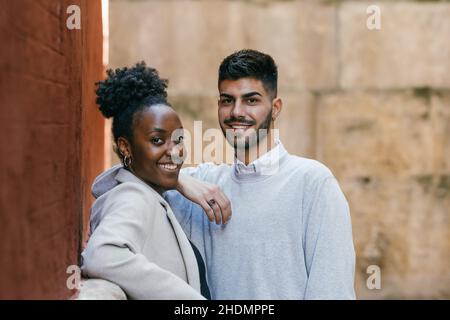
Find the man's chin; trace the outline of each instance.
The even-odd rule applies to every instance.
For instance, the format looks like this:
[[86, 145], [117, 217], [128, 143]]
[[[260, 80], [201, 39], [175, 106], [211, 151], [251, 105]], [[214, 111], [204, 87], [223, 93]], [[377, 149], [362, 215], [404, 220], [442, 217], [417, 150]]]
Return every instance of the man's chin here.
[[259, 140], [255, 133], [255, 131], [250, 130], [252, 129], [247, 129], [248, 132], [241, 132], [234, 134], [229, 134], [227, 135], [225, 131], [222, 128], [222, 131], [226, 139], [230, 146], [233, 146], [234, 149], [243, 150], [247, 150], [257, 145]]
[[233, 141], [227, 140], [230, 145], [236, 150], [249, 150], [249, 149], [257, 144], [256, 141], [252, 143], [250, 143], [250, 139], [243, 138], [241, 139], [234, 139]]

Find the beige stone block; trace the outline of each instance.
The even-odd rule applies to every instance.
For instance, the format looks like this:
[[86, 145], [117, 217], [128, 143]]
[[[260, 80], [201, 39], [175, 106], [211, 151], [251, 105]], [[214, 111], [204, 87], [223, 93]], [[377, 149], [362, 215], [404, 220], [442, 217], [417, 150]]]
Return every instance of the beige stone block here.
[[428, 86], [437, 87], [450, 87], [450, 81], [450, 32], [450, 3], [381, 2], [377, 3], [381, 11], [381, 30], [369, 30], [366, 25], [366, 21], [369, 16], [366, 12], [367, 7], [373, 2], [347, 1], [340, 5], [339, 12], [339, 46], [340, 66], [339, 85], [344, 88], [398, 88]]
[[302, 157], [313, 158], [315, 151], [315, 115], [314, 96], [308, 92], [283, 92], [283, 91], [278, 94], [282, 99], [283, 103], [283, 107], [281, 112], [275, 123], [275, 127], [279, 129], [280, 139], [289, 153]]
[[[356, 287], [359, 298], [375, 299], [410, 298], [448, 298], [450, 285], [450, 172], [448, 168], [448, 152], [449, 144], [448, 125], [449, 95], [445, 92], [434, 92], [426, 91], [371, 92], [333, 93], [321, 95], [317, 97], [318, 115], [317, 140], [318, 159], [331, 167], [337, 177], [350, 205], [357, 258]], [[379, 265], [382, 275], [382, 290], [369, 290], [366, 286], [368, 265]]]
[[250, 48], [261, 50], [272, 55], [279, 66], [279, 86], [288, 89], [295, 88], [325, 88], [334, 87], [336, 83], [335, 26], [335, 7], [314, 2], [292, 1], [284, 2], [260, 3], [235, 1], [110, 1], [110, 66], [117, 67], [132, 64], [140, 60], [146, 60], [148, 64], [157, 68], [163, 76], [167, 77], [174, 92], [190, 95], [206, 95], [215, 94], [217, 90], [217, 74], [220, 63], [226, 56], [239, 49]]
[[[380, 299], [389, 296], [392, 286], [389, 279], [402, 275], [407, 271], [408, 249], [408, 241], [405, 237], [406, 231], [404, 227], [408, 222], [408, 216], [404, 200], [405, 196], [408, 192], [405, 185], [397, 183], [393, 180], [386, 180], [362, 177], [339, 179], [340, 185], [349, 203], [351, 213], [354, 242], [356, 254], [356, 280], [355, 287], [358, 298]], [[377, 265], [381, 271], [381, 282], [382, 290], [367, 290], [366, 283], [368, 277], [367, 268], [372, 265]]]
[[317, 142], [317, 158], [330, 166], [338, 177], [359, 176], [408, 176], [412, 174], [418, 174], [431, 173], [439, 171], [435, 157], [443, 157], [441, 150], [436, 149], [434, 126], [443, 119], [431, 119], [432, 108], [427, 98], [411, 91], [386, 93], [374, 92], [331, 93], [319, 96], [318, 101]]
[[[450, 219], [447, 211], [450, 206], [450, 175], [419, 175], [407, 178], [377, 177], [368, 180], [363, 177], [346, 178], [340, 180], [342, 188], [349, 202], [351, 210], [355, 248], [357, 253], [356, 286], [358, 297], [367, 299], [418, 298], [448, 298], [450, 294]], [[381, 290], [370, 290], [365, 286], [368, 276], [366, 272], [368, 265], [378, 265], [381, 270]]]
[[433, 146], [434, 147], [433, 152], [435, 155], [434, 159], [435, 161], [434, 165], [438, 170], [439, 172], [446, 173], [450, 173], [450, 94], [450, 91], [440, 92], [431, 96], [432, 112], [429, 119], [433, 122], [433, 131], [434, 135]]
[[172, 1], [113, 1], [110, 6], [111, 15], [110, 20], [111, 29], [110, 36], [110, 64], [115, 67], [133, 63], [142, 59], [159, 70], [161, 74], [169, 79], [172, 90], [180, 94], [195, 95], [215, 94], [217, 90], [217, 71], [220, 63], [225, 56], [236, 50], [245, 47], [244, 37], [239, 23], [239, 19], [243, 4], [238, 2]]
[[242, 30], [246, 33], [249, 47], [268, 53], [274, 58], [279, 68], [279, 88], [288, 90], [333, 88], [337, 86], [336, 25], [336, 7], [332, 5], [327, 5], [322, 2], [316, 1], [272, 1], [263, 6], [254, 5], [247, 8], [250, 14], [244, 13], [242, 20]]
[[[407, 285], [413, 288], [417, 288], [416, 294], [424, 297], [428, 296], [443, 297], [450, 298], [450, 214], [450, 174], [427, 175], [419, 175], [412, 177], [411, 182], [412, 189], [411, 196], [409, 200], [409, 214], [410, 218], [408, 240], [409, 238], [409, 245], [408, 275], [406, 279]], [[409, 294], [405, 291], [405, 295]], [[421, 287], [422, 291], [418, 290]]]

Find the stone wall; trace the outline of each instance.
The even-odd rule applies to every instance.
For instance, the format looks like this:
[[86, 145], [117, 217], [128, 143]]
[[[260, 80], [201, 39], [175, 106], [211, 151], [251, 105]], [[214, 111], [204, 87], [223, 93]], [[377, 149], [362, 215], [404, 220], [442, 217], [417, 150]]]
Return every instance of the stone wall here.
[[[356, 288], [358, 297], [370, 299], [393, 298], [450, 298], [450, 40], [450, 2], [384, 1], [380, 2], [340, 1], [143, 1], [110, 0], [110, 64], [114, 68], [145, 60], [170, 79], [170, 99], [181, 115], [185, 127], [192, 128], [193, 120], [204, 120], [203, 128], [217, 127], [217, 68], [223, 58], [237, 49], [254, 48], [271, 54], [279, 66], [279, 87], [285, 106], [278, 121], [282, 140], [292, 154], [319, 159], [333, 170], [351, 206], [354, 239], [357, 252]], [[382, 274], [382, 290], [366, 289], [367, 267], [373, 264], [380, 266]], [[366, 26], [368, 4], [378, 4], [381, 10], [381, 30], [369, 30]]]
[[[95, 106], [93, 86], [102, 76], [102, 25], [100, 0], [0, 0], [0, 99], [1, 103], [0, 114], [1, 127], [0, 142], [3, 148], [0, 164], [0, 252], [0, 299], [65, 299], [75, 294], [66, 285], [68, 265], [77, 265], [82, 242], [82, 230], [83, 208], [89, 208], [92, 200], [89, 191], [94, 177], [104, 169], [104, 122]], [[68, 30], [66, 26], [67, 8], [74, 4], [81, 8], [81, 30]]]

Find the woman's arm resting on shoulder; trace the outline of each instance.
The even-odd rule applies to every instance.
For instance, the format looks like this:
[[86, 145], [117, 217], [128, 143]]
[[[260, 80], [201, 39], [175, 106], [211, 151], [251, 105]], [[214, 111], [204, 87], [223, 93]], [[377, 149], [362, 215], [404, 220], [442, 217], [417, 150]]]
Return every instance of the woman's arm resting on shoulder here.
[[125, 246], [118, 246], [112, 243], [103, 242], [105, 243], [96, 243], [88, 247], [84, 252], [83, 274], [91, 278], [102, 278], [117, 284], [124, 290], [130, 299], [174, 300], [199, 300], [204, 299], [200, 294], [183, 280], [170, 272], [149, 261], [141, 254], [132, 252]]
[[[199, 180], [187, 174], [180, 173], [178, 183], [177, 190], [188, 199], [196, 203], [202, 207], [211, 222], [215, 220], [216, 224], [224, 223], [225, 225], [231, 218], [232, 214], [230, 201], [218, 186], [204, 181]], [[212, 203], [211, 200], [215, 200]]]
[[106, 214], [98, 226], [93, 232], [83, 253], [82, 271], [84, 276], [92, 278], [101, 278], [115, 283], [121, 287], [131, 299], [186, 299], [191, 300], [204, 299], [200, 293], [186, 283], [183, 279], [152, 262], [141, 253], [152, 227], [151, 222], [151, 214], [160, 203], [148, 201], [145, 194], [140, 194], [137, 189], [130, 192], [124, 191], [107, 200], [103, 209]]

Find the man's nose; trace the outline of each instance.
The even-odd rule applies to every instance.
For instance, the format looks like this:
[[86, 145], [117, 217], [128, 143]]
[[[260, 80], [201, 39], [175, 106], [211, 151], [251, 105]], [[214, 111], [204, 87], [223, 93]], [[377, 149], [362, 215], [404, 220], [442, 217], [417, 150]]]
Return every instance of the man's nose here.
[[231, 116], [234, 118], [240, 118], [245, 117], [245, 109], [241, 102], [242, 101], [237, 100], [236, 101], [231, 111]]

